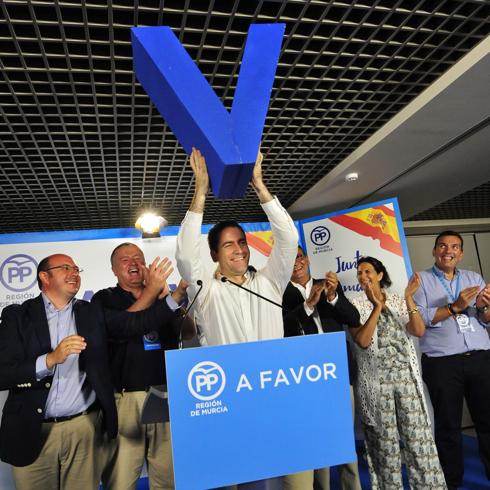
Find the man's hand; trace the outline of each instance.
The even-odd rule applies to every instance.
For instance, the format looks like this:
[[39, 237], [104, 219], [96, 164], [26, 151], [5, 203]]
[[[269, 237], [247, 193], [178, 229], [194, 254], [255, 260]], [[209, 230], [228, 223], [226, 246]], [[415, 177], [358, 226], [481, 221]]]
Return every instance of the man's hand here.
[[338, 279], [336, 273], [330, 271], [326, 273], [325, 278], [325, 291], [327, 298], [327, 300], [331, 302], [335, 299], [337, 293], [336, 292], [338, 285]]
[[75, 354], [80, 354], [86, 347], [86, 343], [84, 338], [80, 336], [76, 335], [72, 335], [64, 338], [58, 345], [55, 350], [47, 354], [46, 359], [46, 365], [48, 369], [52, 369], [55, 365], [64, 363], [69, 356]]
[[476, 299], [476, 306], [479, 308], [483, 308], [486, 306], [490, 306], [490, 283], [489, 283], [487, 284], [486, 284], [485, 288], [481, 290]]
[[186, 294], [186, 291], [189, 285], [184, 279], [181, 279], [175, 290], [171, 295], [177, 304], [181, 304]]
[[480, 286], [473, 286], [464, 289], [461, 291], [456, 301], [452, 305], [452, 309], [457, 313], [459, 313], [466, 310], [476, 296], [480, 290]]
[[160, 257], [156, 257], [150, 265], [145, 274], [145, 288], [155, 296], [163, 297], [169, 294], [169, 289], [166, 281], [173, 271], [172, 265], [169, 259], [165, 257], [160, 262]]
[[261, 203], [265, 203], [273, 200], [273, 196], [271, 195], [263, 181], [262, 167], [263, 155], [259, 149], [252, 175], [251, 184], [255, 191]]
[[317, 304], [319, 301], [322, 293], [325, 289], [325, 283], [323, 280], [322, 282], [314, 283], [313, 285], [309, 296], [305, 303], [309, 309], [314, 309]]
[[209, 178], [205, 158], [197, 148], [193, 148], [190, 157], [190, 161], [191, 167], [194, 173], [195, 179], [196, 192], [200, 194], [206, 195], [209, 189]]
[[259, 149], [254, 167], [252, 177], [251, 183], [255, 190], [256, 188], [264, 185], [263, 180], [262, 169], [263, 155]]
[[202, 213], [204, 210], [205, 199], [209, 190], [209, 178], [205, 158], [197, 148], [193, 148], [190, 157], [190, 164], [194, 173], [195, 181], [195, 187], [194, 196], [190, 207], [190, 211]]

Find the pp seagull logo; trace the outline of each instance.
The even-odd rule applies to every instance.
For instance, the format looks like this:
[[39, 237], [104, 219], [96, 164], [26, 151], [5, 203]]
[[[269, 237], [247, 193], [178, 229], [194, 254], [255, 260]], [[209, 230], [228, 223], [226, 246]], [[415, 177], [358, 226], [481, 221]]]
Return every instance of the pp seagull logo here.
[[208, 401], [215, 399], [223, 392], [226, 384], [226, 376], [220, 365], [212, 361], [202, 361], [194, 366], [189, 373], [188, 378], [188, 388], [192, 395], [199, 400]]
[[8, 290], [19, 292], [25, 291], [31, 288], [37, 282], [36, 272], [38, 264], [33, 258], [25, 254], [16, 254], [7, 258], [0, 266], [0, 281]]

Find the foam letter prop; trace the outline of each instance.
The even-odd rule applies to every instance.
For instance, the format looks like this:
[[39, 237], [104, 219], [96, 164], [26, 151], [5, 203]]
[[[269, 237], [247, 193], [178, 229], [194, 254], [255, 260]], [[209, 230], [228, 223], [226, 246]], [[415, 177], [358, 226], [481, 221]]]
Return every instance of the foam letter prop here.
[[228, 112], [182, 45], [169, 27], [132, 27], [132, 42], [135, 73], [139, 81], [187, 153], [191, 153], [193, 146], [201, 150], [206, 159], [213, 192], [217, 198], [238, 198], [244, 195], [251, 177], [261, 138], [285, 27], [285, 24], [257, 24], [251, 26], [248, 34], [237, 85], [231, 111]]

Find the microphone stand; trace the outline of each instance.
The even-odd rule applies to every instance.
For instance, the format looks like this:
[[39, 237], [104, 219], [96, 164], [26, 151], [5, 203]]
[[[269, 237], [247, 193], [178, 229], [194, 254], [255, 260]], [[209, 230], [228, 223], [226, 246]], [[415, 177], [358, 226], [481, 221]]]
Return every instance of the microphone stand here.
[[201, 280], [197, 280], [196, 283], [199, 287], [199, 289], [196, 294], [189, 306], [186, 310], [184, 315], [182, 316], [179, 328], [178, 348], [180, 351], [183, 347], [183, 332], [184, 322], [188, 315], [190, 310], [194, 304], [197, 298], [202, 290], [203, 286], [203, 284]]
[[[282, 305], [264, 296], [260, 295], [260, 294], [237, 283], [231, 280], [224, 276], [222, 276], [220, 280], [224, 283], [228, 282], [243, 290], [264, 300], [280, 308], [284, 311], [289, 312]], [[304, 330], [299, 320], [293, 315], [298, 324], [298, 328], [300, 335], [305, 335]]]

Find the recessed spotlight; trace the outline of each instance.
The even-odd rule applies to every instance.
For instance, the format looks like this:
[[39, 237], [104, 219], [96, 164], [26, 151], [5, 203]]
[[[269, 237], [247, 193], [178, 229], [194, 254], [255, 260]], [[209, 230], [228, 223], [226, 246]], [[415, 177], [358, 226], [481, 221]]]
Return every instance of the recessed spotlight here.
[[353, 182], [358, 180], [358, 176], [359, 177], [357, 172], [353, 172], [348, 174], [345, 176], [345, 181], [348, 182]]

